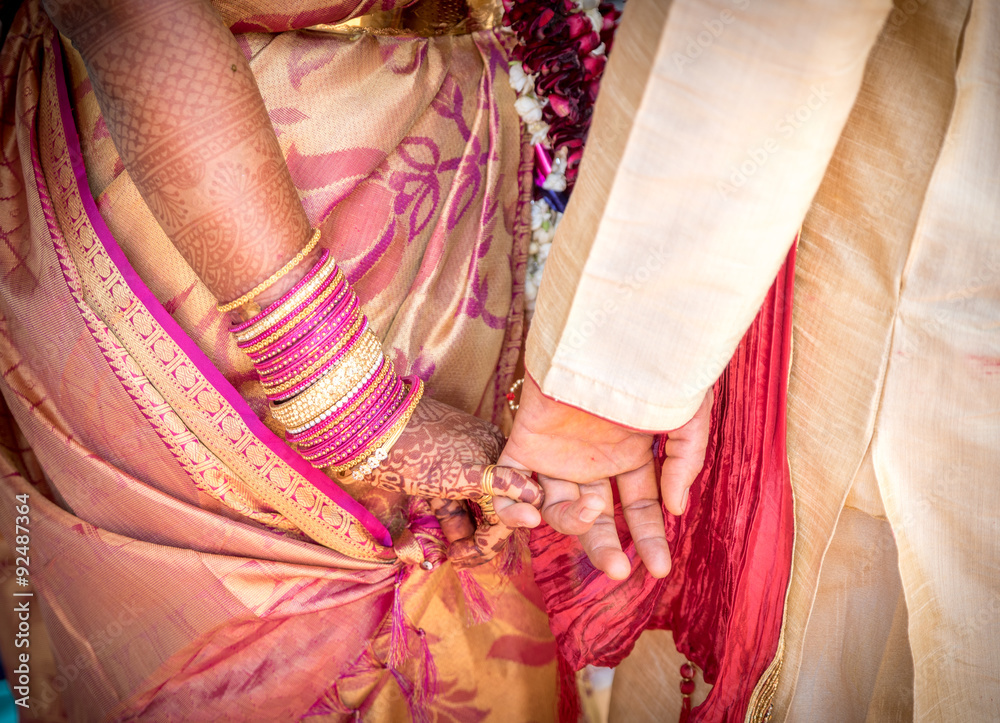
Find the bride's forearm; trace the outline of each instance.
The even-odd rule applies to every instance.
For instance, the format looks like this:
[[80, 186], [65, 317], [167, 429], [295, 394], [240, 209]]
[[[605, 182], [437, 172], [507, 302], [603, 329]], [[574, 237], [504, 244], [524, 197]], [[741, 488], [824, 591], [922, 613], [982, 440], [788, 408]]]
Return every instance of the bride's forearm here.
[[[235, 299], [271, 275], [301, 250], [310, 235], [309, 224], [290, 176], [251, 70], [232, 36], [206, 0], [45, 0], [44, 6], [58, 28], [68, 36], [83, 57], [110, 134], [134, 183], [164, 230], [201, 279], [222, 303]], [[264, 302], [280, 296], [310, 268], [319, 254], [317, 250], [258, 299]]]

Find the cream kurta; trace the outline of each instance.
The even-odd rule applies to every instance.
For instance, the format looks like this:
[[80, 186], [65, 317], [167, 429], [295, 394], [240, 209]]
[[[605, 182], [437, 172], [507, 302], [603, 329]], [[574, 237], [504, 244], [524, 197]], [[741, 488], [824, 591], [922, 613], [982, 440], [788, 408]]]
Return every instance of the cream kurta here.
[[[577, 189], [550, 255], [528, 344], [527, 367], [547, 394], [633, 427], [668, 430], [687, 420], [734, 350], [804, 219], [796, 277], [788, 442], [796, 506], [796, 546], [786, 614], [784, 661], [774, 708], [778, 720], [995, 720], [1000, 713], [1000, 399], [1000, 5], [989, 1], [907, 0], [896, 7], [872, 0], [796, 2], [674, 2], [631, 0], [610, 62]], [[641, 719], [636, 703], [649, 694], [628, 682], [639, 668], [654, 669], [657, 646], [644, 645], [642, 666], [626, 660], [616, 682], [615, 712]], [[664, 696], [678, 690], [676, 671], [663, 680]]]

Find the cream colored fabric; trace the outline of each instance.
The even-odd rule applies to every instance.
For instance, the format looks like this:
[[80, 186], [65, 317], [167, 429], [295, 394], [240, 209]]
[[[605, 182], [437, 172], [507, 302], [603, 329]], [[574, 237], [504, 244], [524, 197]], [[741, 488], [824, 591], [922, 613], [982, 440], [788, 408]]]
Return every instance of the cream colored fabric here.
[[[671, 632], [662, 630], [650, 630], [644, 632], [637, 641], [632, 653], [615, 669], [608, 723], [658, 723], [662, 721], [676, 721], [680, 714], [682, 703], [680, 667], [686, 662], [685, 656], [677, 651]], [[713, 687], [705, 683], [700, 670], [695, 670], [695, 690], [691, 697], [692, 704], [696, 706], [703, 702]]]
[[[913, 667], [907, 635], [907, 614], [897, 567], [896, 549], [889, 524], [856, 509], [845, 507], [825, 560], [805, 644], [806, 653], [787, 720], [815, 723], [903, 723], [913, 718]], [[686, 660], [676, 649], [669, 631], [645, 631], [631, 654], [616, 671], [610, 709], [609, 723], [639, 723], [678, 720], [681, 707], [679, 666]], [[692, 702], [696, 705], [703, 701], [712, 687], [698, 677]]]
[[[547, 393], [631, 426], [662, 429], [684, 421], [698, 394], [712, 379], [770, 283], [789, 236], [805, 214], [796, 272], [793, 353], [788, 404], [788, 447], [796, 507], [796, 544], [785, 621], [785, 655], [774, 705], [775, 720], [907, 720], [934, 721], [1000, 720], [1000, 435], [1000, 4], [984, 0], [899, 0], [869, 53], [881, 8], [804, 2], [751, 4], [716, 38], [682, 73], [669, 63], [698, 33], [692, 14], [705, 19], [722, 6], [676, 4], [668, 15], [656, 56], [667, 77], [652, 75], [618, 164], [588, 150], [581, 173], [613, 174], [606, 208], [581, 179], [551, 257], [563, 260], [543, 282], [526, 363]], [[832, 63], [843, 70], [835, 93], [739, 189], [725, 198], [714, 192], [738, 149], [749, 156], [785, 98], [774, 90]], [[600, 324], [584, 325], [608, 294], [651, 257], [652, 233], [670, 250], [656, 276]], [[874, 540], [887, 540], [885, 519], [899, 551], [878, 550], [879, 578], [863, 591], [852, 587]], [[739, 39], [766, 35], [785, 53], [798, 48], [798, 68], [748, 59], [747, 52], [770, 58], [771, 44], [746, 45]], [[846, 99], [855, 51], [868, 60], [857, 96]], [[864, 675], [864, 685], [846, 693], [845, 672]], [[604, 133], [602, 95], [591, 140]], [[579, 353], [570, 347], [574, 334], [586, 337]], [[828, 707], [835, 698], [845, 703], [834, 715]], [[849, 111], [842, 129], [833, 121]]]
[[[817, 189], [859, 87], [866, 58], [889, 8], [887, 0], [792, 0], [764, 2], [678, 0], [671, 5], [636, 113], [623, 112], [603, 94], [597, 104], [591, 138], [613, 140], [587, 149], [577, 187], [550, 254], [527, 347], [527, 368], [546, 394], [630, 426], [654, 430], [673, 429], [689, 420], [725, 365], [763, 300]], [[662, 0], [628, 2], [622, 29], [626, 35], [649, 3], [663, 7]], [[614, 87], [623, 70], [616, 51], [630, 43], [621, 37], [611, 59], [605, 89]]]
[[897, 563], [896, 548], [889, 523], [850, 507], [845, 507], [826, 555], [817, 589], [817, 603], [812, 612], [804, 641], [804, 655], [787, 720], [838, 723], [870, 720], [879, 723], [901, 723], [912, 719], [913, 669], [907, 638], [907, 615]]

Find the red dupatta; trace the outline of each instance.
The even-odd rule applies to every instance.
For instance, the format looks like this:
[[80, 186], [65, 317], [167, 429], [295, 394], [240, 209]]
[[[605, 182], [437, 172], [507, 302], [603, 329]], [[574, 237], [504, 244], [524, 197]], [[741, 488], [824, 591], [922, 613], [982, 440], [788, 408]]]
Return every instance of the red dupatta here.
[[794, 244], [761, 309], [716, 385], [710, 437], [705, 466], [694, 485], [687, 510], [679, 518], [664, 512], [673, 570], [665, 580], [653, 579], [640, 562], [616, 498], [616, 519], [623, 548], [632, 562], [632, 574], [624, 581], [613, 581], [592, 566], [576, 538], [563, 536], [544, 524], [532, 532], [530, 544], [536, 580], [542, 590], [564, 669], [562, 720], [575, 720], [578, 703], [570, 672], [588, 665], [615, 666], [627, 656], [643, 630], [671, 629], [678, 649], [703, 670], [705, 680], [715, 686], [704, 703], [689, 713], [692, 721], [742, 720], [752, 706], [755, 720], [767, 710], [772, 686], [766, 685], [780, 662], [782, 616], [791, 567], [794, 530], [793, 503], [785, 442], [787, 381], [790, 357], [792, 293], [795, 250]]

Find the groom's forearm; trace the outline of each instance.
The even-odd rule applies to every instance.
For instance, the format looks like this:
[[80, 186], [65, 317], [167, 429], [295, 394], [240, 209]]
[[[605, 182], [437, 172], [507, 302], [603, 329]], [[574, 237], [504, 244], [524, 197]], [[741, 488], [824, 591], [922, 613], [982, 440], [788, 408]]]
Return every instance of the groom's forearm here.
[[[655, 0], [634, 0], [628, 4], [602, 86], [577, 186], [550, 253], [527, 348], [526, 366], [547, 395], [633, 428], [670, 430], [688, 421], [723, 369], [760, 306], [819, 185], [860, 86], [867, 55], [891, 6], [888, 0], [833, 0], [769, 2], [675, 0], [666, 15]], [[659, 33], [649, 27], [660, 18]]]

